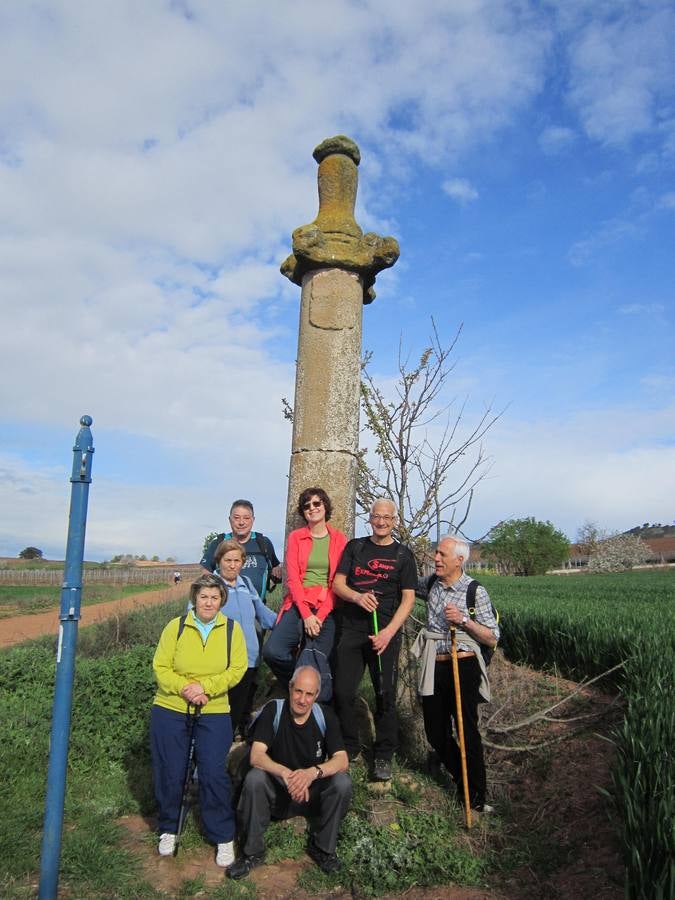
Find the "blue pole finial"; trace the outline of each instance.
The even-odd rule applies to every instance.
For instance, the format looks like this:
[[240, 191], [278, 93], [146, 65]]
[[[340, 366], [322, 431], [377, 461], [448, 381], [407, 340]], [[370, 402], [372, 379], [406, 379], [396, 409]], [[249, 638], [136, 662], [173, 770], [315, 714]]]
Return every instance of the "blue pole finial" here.
[[59, 636], [57, 649], [55, 686], [42, 848], [39, 894], [40, 900], [55, 900], [57, 894], [67, 767], [78, 622], [80, 616], [83, 559], [89, 485], [91, 481], [91, 468], [94, 449], [90, 426], [93, 418], [84, 414], [80, 419], [81, 427], [73, 447], [74, 457], [71, 478], [71, 501], [63, 583], [61, 595]]

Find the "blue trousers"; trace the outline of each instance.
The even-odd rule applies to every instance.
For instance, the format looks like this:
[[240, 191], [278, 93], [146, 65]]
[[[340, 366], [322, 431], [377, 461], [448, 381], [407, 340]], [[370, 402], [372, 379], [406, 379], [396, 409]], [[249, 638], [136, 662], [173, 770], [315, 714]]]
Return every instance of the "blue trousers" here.
[[[292, 606], [284, 612], [281, 618], [275, 625], [263, 647], [263, 657], [276, 677], [283, 682], [289, 682], [295, 668], [296, 655], [295, 650], [301, 642], [304, 635], [304, 626], [303, 621], [296, 607]], [[335, 623], [332, 613], [324, 621], [319, 636], [314, 639], [314, 647], [330, 659], [335, 633]]]
[[[198, 785], [201, 817], [207, 839], [214, 844], [232, 841], [235, 833], [235, 819], [231, 804], [231, 784], [227, 769], [227, 757], [232, 741], [232, 727], [229, 713], [204, 713], [198, 717], [195, 726], [195, 757], [198, 761], [199, 773]], [[154, 786], [158, 809], [158, 827], [160, 833], [176, 833], [189, 751], [189, 716], [154, 704], [151, 711], [150, 736]]]

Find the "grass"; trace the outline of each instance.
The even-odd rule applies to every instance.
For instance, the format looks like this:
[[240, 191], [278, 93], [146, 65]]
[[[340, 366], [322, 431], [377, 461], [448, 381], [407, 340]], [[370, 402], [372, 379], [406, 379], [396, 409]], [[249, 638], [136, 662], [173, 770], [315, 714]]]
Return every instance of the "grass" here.
[[[0, 560], [0, 569], [23, 570], [63, 570], [64, 566], [64, 560], [48, 560], [43, 558], [29, 559], [2, 557]], [[107, 567], [107, 564], [103, 563], [83, 561], [83, 567], [87, 569], [95, 570]]]
[[[168, 620], [185, 608], [182, 601], [135, 612], [114, 625], [110, 621], [81, 631], [76, 670], [61, 866], [61, 889], [72, 897], [155, 897], [161, 895], [143, 879], [138, 857], [127, 849], [115, 822], [120, 816], [134, 814], [148, 815], [154, 810], [147, 732], [148, 715], [154, 691], [150, 665], [158, 635]], [[54, 675], [54, 638], [46, 638], [0, 653], [0, 702], [4, 711], [0, 736], [0, 767], [13, 773], [5, 788], [6, 813], [0, 823], [0, 895], [8, 898], [30, 896], [37, 877]], [[365, 768], [354, 772], [355, 803], [338, 851], [348, 860], [344, 878], [362, 895], [377, 895], [380, 883], [393, 884], [391, 870], [395, 866], [397, 887], [417, 883], [424, 869], [427, 879], [452, 877], [474, 883], [484, 865], [466, 847], [429, 865], [426, 848], [433, 836], [456, 836], [442, 817], [437, 820], [410, 807], [406, 823], [378, 826], [367, 821], [369, 805]], [[269, 861], [304, 857], [306, 836], [284, 823], [273, 823], [267, 835]], [[181, 842], [185, 851], [202, 846], [204, 839], [191, 815]], [[251, 897], [251, 886], [222, 883], [211, 897]], [[396, 774], [393, 800], [403, 811], [411, 791]], [[199, 879], [184, 881], [179, 896], [203, 895], [205, 888]], [[387, 859], [374, 869], [372, 853], [389, 848]], [[327, 883], [318, 870], [307, 878], [318, 878], [317, 889], [322, 893]]]
[[604, 688], [620, 688], [626, 707], [624, 720], [611, 734], [616, 751], [612, 791], [608, 796], [615, 813], [626, 866], [626, 897], [630, 900], [665, 900], [675, 895], [675, 867], [671, 850], [675, 843], [675, 768], [672, 764], [672, 737], [675, 727], [675, 571], [670, 569], [569, 577], [483, 578], [484, 583], [502, 614], [502, 645], [508, 658], [540, 668], [555, 669], [576, 680], [592, 677], [619, 665], [614, 677], [603, 681]]
[[[158, 635], [168, 619], [184, 610], [184, 601], [145, 609], [82, 631], [79, 636], [62, 860], [62, 887], [69, 897], [156, 898], [162, 894], [142, 878], [136, 855], [126, 848], [114, 821], [124, 814], [149, 814], [153, 808], [147, 733], [148, 714], [154, 690], [150, 665]], [[401, 758], [397, 764], [387, 804], [394, 813], [378, 825], [363, 765], [353, 768], [354, 800], [337, 848], [344, 865], [343, 875], [326, 877], [314, 865], [304, 868], [300, 880], [304, 888], [323, 896], [340, 883], [362, 897], [451, 881], [466, 885], [482, 885], [492, 869], [489, 841], [494, 829], [508, 829], [508, 819], [485, 826], [481, 847], [479, 834], [469, 842], [458, 828], [461, 818], [445, 790], [416, 772], [409, 775]], [[553, 648], [563, 657], [548, 656], [549, 667], [580, 672], [586, 666], [605, 664], [604, 656], [621, 650], [624, 631], [634, 647], [639, 635], [628, 630], [631, 618], [644, 630], [653, 617], [664, 632], [671, 626], [667, 606], [674, 581], [591, 576], [585, 578], [497, 579], [488, 581], [492, 597], [502, 616], [505, 647], [511, 640], [514, 653], [532, 621], [534, 650], [542, 656]], [[0, 842], [0, 896], [9, 898], [33, 896], [39, 858], [54, 673], [54, 638], [47, 638], [0, 653], [0, 704], [4, 710], [0, 726], [0, 767], [13, 775], [4, 784]], [[306, 838], [280, 823], [267, 831], [269, 860], [302, 857]], [[182, 884], [179, 896], [251, 897], [251, 885], [223, 881], [214, 890], [193, 879]], [[641, 858], [643, 881], [652, 877], [662, 843], [671, 832], [651, 827], [637, 810], [637, 830], [649, 831], [653, 846]], [[511, 845], [511, 858], [545, 870], [557, 861], [545, 848], [524, 840]], [[646, 775], [650, 756], [663, 762], [668, 756], [655, 744], [643, 740], [648, 756], [641, 760], [639, 793], [654, 784]], [[634, 717], [653, 693], [650, 679], [643, 678], [640, 694], [633, 674]], [[190, 817], [182, 844], [186, 851], [204, 845], [197, 825]], [[626, 736], [621, 751], [627, 762], [620, 771], [626, 778], [640, 749], [631, 747]], [[658, 804], [647, 809], [660, 818], [671, 800], [657, 791]], [[627, 829], [624, 836], [628, 853], [637, 846], [641, 835]], [[618, 775], [612, 802], [619, 803], [624, 788]], [[553, 637], [540, 626], [547, 613]], [[585, 653], [590, 644], [597, 649], [598, 660]], [[583, 620], [583, 631], [576, 630], [575, 616]], [[659, 720], [666, 731], [670, 721], [666, 716]], [[106, 857], [95, 872], [97, 855]], [[662, 897], [669, 885], [662, 879]], [[583, 644], [575, 658], [574, 645]]]
[[[42, 612], [46, 610], [58, 608], [60, 604], [60, 589], [50, 585], [4, 585], [0, 586], [0, 618]], [[165, 589], [157, 585], [110, 585], [84, 585], [82, 592], [82, 606], [88, 606], [112, 600], [117, 600], [136, 593]]]

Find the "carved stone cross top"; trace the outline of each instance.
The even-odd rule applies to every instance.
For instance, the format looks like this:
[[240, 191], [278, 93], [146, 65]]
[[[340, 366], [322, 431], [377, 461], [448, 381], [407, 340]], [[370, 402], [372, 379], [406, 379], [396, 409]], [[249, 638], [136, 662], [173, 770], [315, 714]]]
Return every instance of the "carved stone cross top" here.
[[336, 268], [356, 272], [361, 278], [364, 293], [363, 302], [370, 303], [375, 297], [374, 284], [376, 276], [380, 271], [394, 265], [400, 254], [398, 242], [392, 237], [381, 237], [372, 232], [364, 234], [354, 218], [354, 213], [358, 183], [358, 166], [360, 162], [360, 151], [355, 142], [342, 134], [322, 141], [312, 154], [319, 165], [318, 174], [319, 212], [312, 223], [298, 227], [292, 234], [293, 253], [281, 265], [281, 273], [300, 286], [305, 274], [318, 268]]

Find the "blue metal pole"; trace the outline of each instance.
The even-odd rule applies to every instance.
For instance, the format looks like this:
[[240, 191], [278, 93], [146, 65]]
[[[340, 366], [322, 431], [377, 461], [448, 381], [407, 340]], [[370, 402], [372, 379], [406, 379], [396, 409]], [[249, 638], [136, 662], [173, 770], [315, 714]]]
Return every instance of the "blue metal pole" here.
[[55, 686], [42, 848], [39, 894], [40, 900], [55, 900], [57, 895], [69, 741], [78, 622], [80, 617], [82, 573], [88, 496], [94, 447], [90, 427], [93, 419], [85, 414], [80, 420], [81, 427], [74, 445], [74, 458], [71, 478], [72, 488], [64, 576], [61, 595], [59, 636], [57, 649]]

